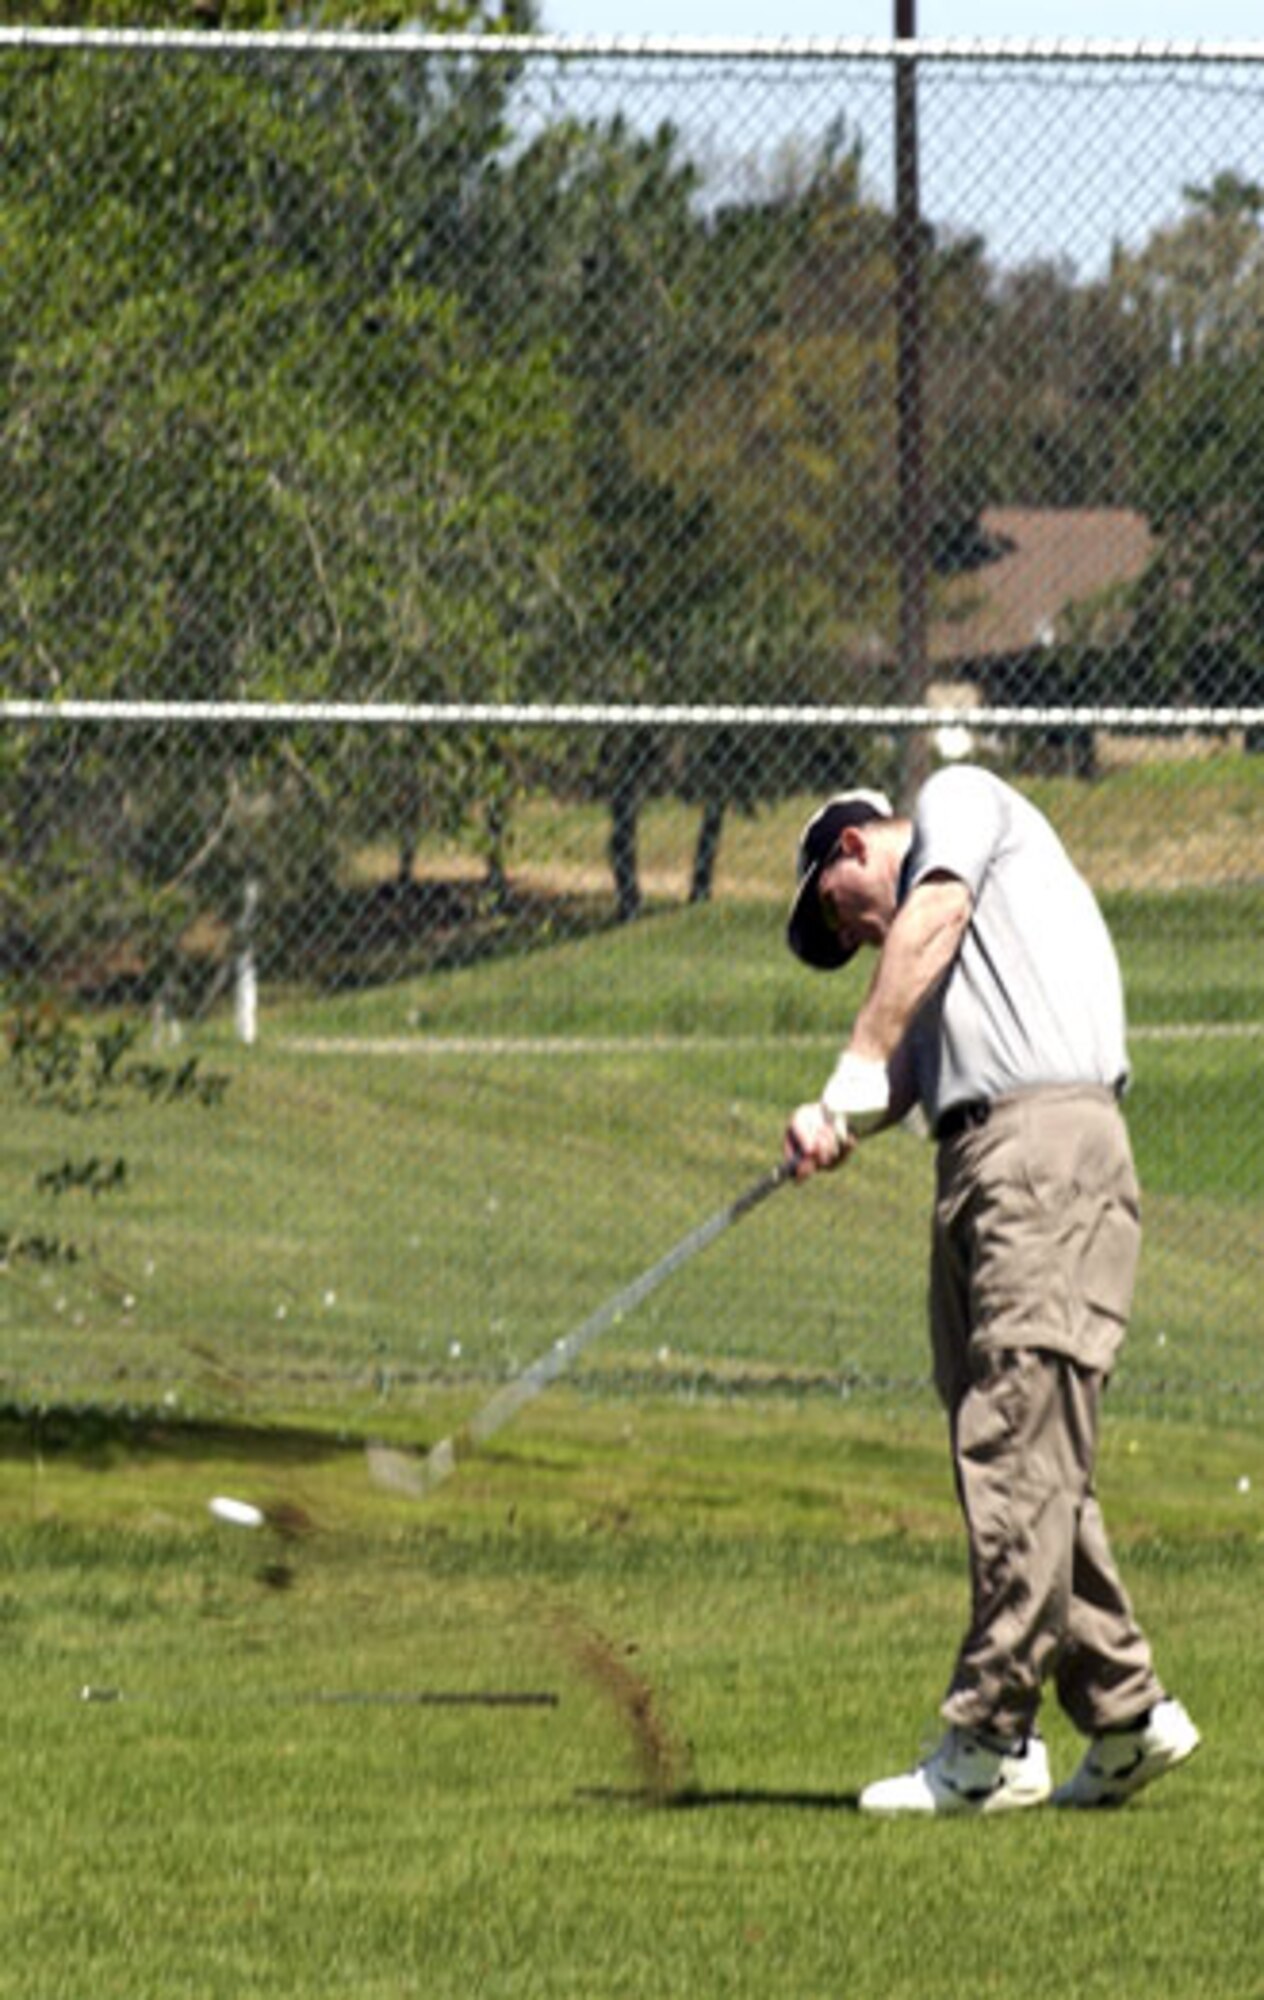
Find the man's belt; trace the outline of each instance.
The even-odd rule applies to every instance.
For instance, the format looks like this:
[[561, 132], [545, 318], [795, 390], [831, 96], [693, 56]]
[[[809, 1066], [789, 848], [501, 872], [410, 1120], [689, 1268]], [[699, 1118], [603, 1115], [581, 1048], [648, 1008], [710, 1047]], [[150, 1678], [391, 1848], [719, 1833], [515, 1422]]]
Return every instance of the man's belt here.
[[[942, 1143], [959, 1137], [966, 1131], [981, 1128], [986, 1125], [994, 1108], [992, 1099], [964, 1100], [948, 1107], [941, 1115], [934, 1128], [935, 1141]], [[1114, 1095], [1118, 1101], [1124, 1096], [1125, 1078], [1119, 1078], [1112, 1087]]]

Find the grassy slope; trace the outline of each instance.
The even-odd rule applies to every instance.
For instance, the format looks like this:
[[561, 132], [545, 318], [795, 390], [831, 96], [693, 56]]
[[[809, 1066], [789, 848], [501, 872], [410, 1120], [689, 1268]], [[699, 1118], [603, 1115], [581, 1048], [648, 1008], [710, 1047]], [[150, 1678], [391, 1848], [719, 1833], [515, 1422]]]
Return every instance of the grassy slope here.
[[[500, 964], [269, 1021], [262, 1046], [248, 1056], [211, 1041], [208, 1059], [234, 1076], [222, 1110], [157, 1112], [136, 1105], [100, 1123], [7, 1107], [5, 1171], [32, 1227], [49, 1227], [49, 1206], [29, 1194], [38, 1165], [91, 1150], [128, 1157], [132, 1179], [123, 1196], [68, 1197], [51, 1220], [93, 1251], [72, 1271], [11, 1270], [0, 1290], [0, 1340], [15, 1382], [50, 1393], [154, 1398], [171, 1389], [203, 1406], [263, 1411], [320, 1399], [335, 1415], [344, 1398], [452, 1370], [477, 1378], [526, 1363], [757, 1174], [776, 1150], [785, 1110], [818, 1081], [859, 975], [832, 982], [795, 977], [757, 905], [673, 913], [521, 965]], [[1189, 957], [1160, 954], [1151, 929], [1122, 941], [1139, 1017], [1130, 1115], [1151, 1225], [1128, 1370], [1147, 1385], [1224, 1402], [1227, 1385], [1260, 1385], [1257, 1327], [1264, 1138], [1257, 1111], [1258, 1039], [1163, 1039], [1168, 975], [1187, 981], [1182, 1003], [1198, 1018], [1231, 989], [1233, 1019], [1264, 1005], [1255, 959], [1240, 931], [1222, 924]], [[841, 1182], [785, 1195], [603, 1343], [602, 1357], [682, 1356], [909, 1382], [923, 1378], [922, 1259], [930, 1159], [925, 1147], [891, 1138]], [[290, 1043], [311, 1032], [401, 1035], [422, 1010], [433, 1033], [613, 1037], [580, 1059], [557, 1049], [509, 1058], [475, 1048], [410, 1059], [307, 1055]], [[1191, 991], [1190, 963], [1208, 983]]]
[[[134, 1161], [133, 1184], [122, 1199], [62, 1210], [92, 1253], [71, 1271], [11, 1271], [0, 1294], [0, 1324], [12, 1379], [29, 1392], [153, 1401], [171, 1391], [203, 1408], [261, 1415], [320, 1403], [332, 1418], [415, 1421], [437, 1374], [480, 1382], [528, 1362], [734, 1195], [770, 1161], [781, 1116], [823, 1062], [823, 1050], [610, 1053], [575, 1061], [474, 1056], [418, 1061], [264, 1055], [242, 1067], [230, 1114], [150, 1116], [110, 1127], [110, 1140]], [[786, 1193], [679, 1275], [593, 1352], [593, 1365], [650, 1367], [665, 1347], [673, 1368], [722, 1364], [909, 1384], [924, 1380], [923, 1253], [929, 1150], [902, 1137], [884, 1140], [844, 1179]], [[1219, 1044], [1214, 1076], [1190, 1044], [1139, 1044], [1132, 1116], [1149, 1218], [1141, 1294], [1123, 1380], [1204, 1395], [1231, 1416], [1226, 1384], [1258, 1394], [1259, 1140], [1250, 1116], [1258, 1058], [1252, 1042]], [[8, 1160], [48, 1158], [85, 1143], [82, 1133], [52, 1131], [11, 1118]], [[472, 1151], [469, 1107], [481, 1107]]]

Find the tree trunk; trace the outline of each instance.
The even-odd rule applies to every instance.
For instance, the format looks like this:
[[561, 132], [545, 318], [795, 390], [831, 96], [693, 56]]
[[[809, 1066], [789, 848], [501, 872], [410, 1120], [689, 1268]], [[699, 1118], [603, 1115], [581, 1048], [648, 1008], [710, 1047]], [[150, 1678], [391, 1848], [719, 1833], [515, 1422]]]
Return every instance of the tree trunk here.
[[487, 885], [495, 911], [501, 912], [507, 907], [509, 896], [509, 882], [507, 864], [507, 833], [508, 813], [503, 799], [493, 798], [486, 804], [485, 825], [487, 837]]
[[611, 823], [609, 854], [615, 889], [618, 920], [624, 922], [635, 920], [641, 909], [637, 850], [639, 803], [638, 787], [626, 768], [616, 778], [610, 799]]
[[725, 807], [721, 798], [707, 798], [703, 805], [695, 851], [689, 895], [690, 904], [709, 902], [712, 894], [715, 870], [724, 821]]
[[398, 842], [398, 853], [396, 882], [399, 889], [404, 890], [412, 883], [417, 856], [418, 844], [415, 829], [410, 827], [401, 831]]

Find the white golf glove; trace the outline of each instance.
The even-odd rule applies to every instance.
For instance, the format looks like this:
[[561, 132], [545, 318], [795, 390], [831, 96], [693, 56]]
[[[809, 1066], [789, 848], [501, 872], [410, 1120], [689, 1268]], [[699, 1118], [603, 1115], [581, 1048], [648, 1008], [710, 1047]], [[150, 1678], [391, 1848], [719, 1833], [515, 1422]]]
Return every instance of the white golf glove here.
[[841, 1142], [849, 1135], [862, 1136], [883, 1124], [890, 1107], [890, 1084], [886, 1063], [846, 1052], [841, 1057], [822, 1094], [822, 1108], [834, 1126]]

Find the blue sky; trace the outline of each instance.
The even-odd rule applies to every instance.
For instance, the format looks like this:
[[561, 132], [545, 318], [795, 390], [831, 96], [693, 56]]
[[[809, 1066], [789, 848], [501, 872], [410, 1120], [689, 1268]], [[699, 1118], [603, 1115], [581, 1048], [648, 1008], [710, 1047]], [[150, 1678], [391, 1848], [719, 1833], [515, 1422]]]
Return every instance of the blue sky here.
[[[1000, 0], [917, 0], [918, 31], [927, 37], [960, 38], [1028, 36], [1134, 40], [1241, 40], [1264, 38], [1264, 11], [1257, 0], [1060, 0], [1059, 6], [1044, 10]], [[780, 0], [772, 7], [749, 0], [542, 0], [543, 28], [560, 33], [713, 36], [888, 36], [892, 31], [895, 0]]]
[[[1066, 90], [1056, 96], [1045, 78], [1011, 72], [991, 86], [985, 115], [969, 127], [980, 100], [960, 99], [967, 142], [960, 144], [941, 92], [938, 132], [933, 80], [927, 72], [923, 88], [922, 190], [925, 213], [939, 227], [982, 234], [996, 260], [1010, 268], [1043, 257], [1069, 264], [1083, 276], [1102, 272], [1116, 243], [1135, 249], [1182, 213], [1186, 190], [1224, 169], [1259, 180], [1264, 159], [1264, 98], [1254, 84], [1264, 77], [1263, 67], [1239, 88], [1236, 72], [1220, 72], [1227, 89], [1217, 101], [1151, 71], [1140, 75], [1127, 103]], [[1216, 45], [1252, 41], [1264, 52], [1264, 5], [1258, 0], [1064, 0], [1048, 12], [1002, 0], [917, 0], [917, 28], [923, 38], [958, 40], [1025, 38]], [[541, 0], [543, 30], [564, 34], [699, 37], [889, 37], [894, 30], [894, 0], [779, 0], [774, 7], [751, 0]], [[654, 112], [679, 122], [693, 151], [709, 121], [708, 137], [739, 151], [755, 127], [754, 99], [726, 102], [713, 82], [704, 91], [654, 103]], [[877, 70], [852, 80], [848, 111], [862, 139], [871, 188], [890, 197], [889, 93]], [[782, 116], [804, 134], [814, 113], [793, 91], [761, 107], [761, 138], [776, 140]], [[651, 118], [648, 90], [639, 115]]]

